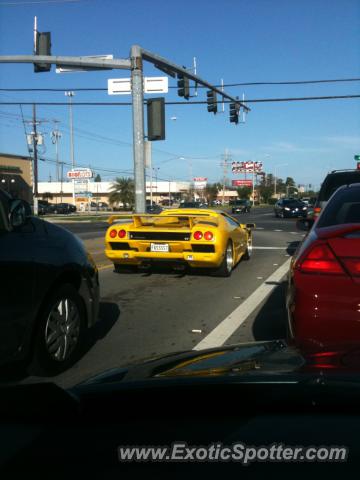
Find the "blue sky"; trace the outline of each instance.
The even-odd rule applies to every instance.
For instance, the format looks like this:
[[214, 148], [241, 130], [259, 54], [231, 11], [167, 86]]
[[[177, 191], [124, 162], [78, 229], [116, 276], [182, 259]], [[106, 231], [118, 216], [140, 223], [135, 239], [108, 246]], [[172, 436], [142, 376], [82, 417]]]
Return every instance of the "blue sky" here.
[[[168, 0], [87, 0], [57, 2], [53, 0], [0, 0], [0, 55], [32, 54], [33, 17], [38, 15], [38, 31], [51, 31], [53, 55], [91, 55], [112, 53], [116, 57], [127, 58], [132, 44], [138, 44], [181, 65], [191, 66], [193, 56], [197, 58], [199, 75], [216, 84], [223, 78], [226, 83], [347, 78], [360, 77], [360, 2], [356, 0], [205, 0], [176, 2]], [[245, 124], [236, 126], [229, 123], [228, 110], [215, 116], [206, 112], [206, 105], [179, 105], [166, 107], [166, 141], [154, 142], [153, 162], [159, 169], [159, 178], [189, 179], [191, 164], [193, 176], [205, 176], [214, 182], [222, 177], [221, 156], [227, 147], [234, 160], [263, 160], [266, 172], [273, 172], [275, 165], [288, 164], [277, 169], [279, 177], [293, 176], [298, 183], [319, 185], [328, 169], [354, 167], [353, 155], [360, 152], [360, 99], [324, 101], [252, 104]], [[128, 172], [132, 171], [131, 107], [78, 107], [74, 106], [75, 158], [77, 163]], [[4, 65], [0, 66], [0, 88], [35, 88], [48, 87], [68, 89], [83, 87], [107, 88], [107, 78], [128, 77], [127, 71], [114, 71], [62, 74], [50, 73], [34, 74], [32, 65]], [[334, 84], [278, 86], [252, 86], [229, 88], [230, 93], [241, 96], [244, 92], [246, 99], [355, 94], [360, 94], [360, 82]], [[0, 152], [23, 154], [27, 152], [19, 106], [0, 105]], [[55, 158], [55, 152], [49, 134], [54, 127], [53, 119], [59, 120], [63, 135], [60, 146], [61, 160], [70, 161], [68, 113], [67, 106], [38, 106], [38, 117], [44, 121], [39, 128], [45, 133], [46, 158]], [[64, 93], [0, 92], [0, 101], [65, 101]], [[77, 92], [74, 101], [121, 101], [130, 99], [122, 96], [109, 97], [106, 92]], [[40, 162], [40, 177], [45, 180], [54, 174], [54, 166], [48, 162]], [[146, 63], [145, 75], [163, 75]], [[166, 95], [166, 101], [178, 100], [175, 89]], [[26, 120], [31, 116], [31, 108], [24, 106], [23, 110]], [[100, 171], [104, 180], [113, 174]], [[205, 99], [205, 91], [200, 91], [198, 99]], [[175, 85], [175, 80], [170, 78], [169, 85]], [[98, 136], [107, 137], [106, 143]]]

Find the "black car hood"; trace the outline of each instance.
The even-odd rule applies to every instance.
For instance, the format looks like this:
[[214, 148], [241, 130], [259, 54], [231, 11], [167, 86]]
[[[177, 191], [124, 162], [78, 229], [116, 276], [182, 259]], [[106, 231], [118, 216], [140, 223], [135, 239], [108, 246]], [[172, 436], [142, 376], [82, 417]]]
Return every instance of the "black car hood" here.
[[151, 379], [167, 379], [237, 377], [252, 376], [275, 375], [279, 378], [294, 374], [312, 373], [319, 374], [333, 372], [349, 373], [360, 372], [360, 345], [349, 345], [327, 346], [310, 343], [305, 346], [291, 345], [282, 340], [275, 341], [254, 342], [207, 350], [176, 353], [150, 359], [138, 364], [122, 368], [110, 370], [91, 378], [81, 384], [95, 384], [125, 381], [139, 381]]

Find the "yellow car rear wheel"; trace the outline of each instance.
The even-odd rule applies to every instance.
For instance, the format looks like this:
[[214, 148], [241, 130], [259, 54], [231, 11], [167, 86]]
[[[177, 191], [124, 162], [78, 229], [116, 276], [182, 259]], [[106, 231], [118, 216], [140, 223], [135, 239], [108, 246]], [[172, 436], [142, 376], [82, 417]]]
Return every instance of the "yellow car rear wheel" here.
[[233, 246], [231, 241], [229, 241], [226, 248], [224, 252], [224, 256], [222, 262], [219, 267], [215, 270], [215, 275], [221, 277], [229, 277], [231, 274], [232, 270], [234, 266], [234, 257]]

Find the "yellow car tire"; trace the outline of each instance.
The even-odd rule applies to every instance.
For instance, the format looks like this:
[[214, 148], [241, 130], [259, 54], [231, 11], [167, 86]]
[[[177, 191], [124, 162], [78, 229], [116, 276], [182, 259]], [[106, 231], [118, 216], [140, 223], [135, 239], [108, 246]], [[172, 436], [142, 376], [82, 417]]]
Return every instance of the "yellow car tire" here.
[[229, 277], [234, 267], [234, 255], [233, 246], [231, 241], [229, 241], [225, 250], [223, 259], [219, 267], [214, 272], [216, 276], [223, 277]]

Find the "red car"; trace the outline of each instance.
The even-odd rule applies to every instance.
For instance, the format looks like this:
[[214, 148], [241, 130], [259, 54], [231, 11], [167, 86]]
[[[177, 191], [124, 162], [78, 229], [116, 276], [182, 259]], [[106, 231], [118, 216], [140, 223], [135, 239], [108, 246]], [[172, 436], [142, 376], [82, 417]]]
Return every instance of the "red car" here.
[[287, 296], [288, 326], [288, 336], [298, 344], [313, 342], [323, 344], [338, 342], [360, 341], [360, 184], [353, 184], [338, 188], [315, 223], [313, 219], [305, 219], [298, 222], [299, 226], [313, 226], [293, 257], [290, 269]]

